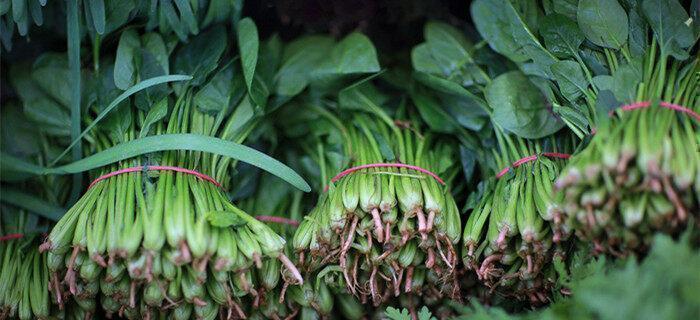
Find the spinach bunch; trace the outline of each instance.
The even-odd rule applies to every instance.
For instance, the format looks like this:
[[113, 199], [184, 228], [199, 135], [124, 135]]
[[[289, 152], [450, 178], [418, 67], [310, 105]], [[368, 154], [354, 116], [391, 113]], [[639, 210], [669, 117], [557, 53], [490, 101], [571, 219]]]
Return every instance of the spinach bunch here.
[[[460, 136], [464, 146], [478, 161], [483, 181], [471, 194], [465, 210], [471, 210], [462, 234], [462, 259], [468, 274], [464, 283], [475, 283], [505, 295], [536, 303], [546, 302], [552, 284], [553, 258], [565, 258], [569, 231], [557, 226], [556, 220], [562, 220], [562, 212], [551, 186], [564, 165], [564, 156], [574, 150], [576, 142], [568, 131], [559, 131], [564, 125], [559, 116], [552, 112], [552, 101], [537, 75], [529, 75], [518, 69], [516, 64], [505, 61], [482, 43], [474, 45], [464, 33], [448, 25], [432, 22], [425, 25], [425, 41], [414, 48], [412, 54], [414, 77], [421, 85], [412, 89], [411, 96], [425, 119], [442, 117], [439, 123], [453, 124], [450, 130], [436, 124], [431, 127]], [[469, 138], [470, 134], [476, 137], [476, 146]]]
[[[242, 143], [258, 124], [269, 107], [267, 103], [282, 48], [277, 38], [260, 43], [254, 23], [247, 18], [239, 24], [236, 57], [228, 57], [227, 33], [221, 25], [210, 29], [185, 44], [167, 50], [160, 35], [153, 33], [138, 34], [134, 29], [123, 30], [115, 59], [106, 56], [99, 70], [83, 70], [88, 84], [82, 94], [87, 105], [82, 118], [87, 127], [78, 140], [73, 141], [58, 159], [79, 142], [88, 156], [83, 162], [90, 162], [94, 159], [109, 158], [107, 166], [98, 166], [92, 173], [93, 178], [134, 166], [175, 166], [200, 172], [214, 178], [221, 186], [181, 172], [143, 170], [116, 175], [95, 182], [55, 225], [42, 246], [56, 295], [54, 302], [75, 304], [85, 313], [119, 314], [131, 318], [149, 317], [168, 314], [176, 318], [213, 318], [223, 311], [243, 318], [261, 298], [265, 288], [275, 288], [281, 279], [292, 284], [303, 284], [301, 275], [284, 253], [285, 240], [270, 228], [233, 205], [224, 189], [231, 187], [237, 161], [216, 149], [243, 147], [229, 142]], [[282, 165], [256, 151], [247, 150], [248, 157], [237, 157], [263, 168]], [[170, 71], [192, 75], [187, 82], [169, 85], [152, 80], [169, 76]], [[154, 144], [178, 144], [175, 150], [150, 147]], [[40, 95], [27, 94], [25, 104], [32, 104]], [[135, 94], [124, 99], [122, 88]], [[49, 104], [59, 110], [62, 106]]]
[[[476, 27], [492, 49], [517, 64], [524, 73], [538, 77], [553, 110], [574, 134], [590, 144], [572, 159], [557, 183], [557, 188], [565, 195], [562, 205], [566, 218], [561, 221], [583, 238], [595, 242], [597, 251], [624, 254], [630, 250], [644, 249], [651, 239], [644, 234], [657, 230], [675, 233], [685, 225], [689, 214], [698, 208], [697, 170], [698, 154], [687, 151], [698, 143], [693, 134], [698, 122], [690, 113], [668, 110], [668, 104], [681, 105], [696, 113], [699, 105], [697, 80], [698, 64], [696, 44], [700, 34], [697, 22], [679, 2], [674, 0], [619, 1], [615, 0], [582, 0], [575, 6], [555, 1], [522, 1], [478, 0], [471, 7]], [[622, 105], [634, 105], [639, 103], [650, 105], [642, 110], [628, 110]]]
[[[359, 170], [328, 185], [332, 177], [343, 170], [357, 165], [386, 162], [412, 164], [431, 170], [449, 181], [460, 171], [452, 159], [455, 150], [440, 138], [421, 134], [421, 125], [414, 115], [408, 116], [409, 106], [396, 107], [401, 111], [391, 111], [393, 94], [378, 87], [373, 75], [352, 83], [358, 77], [351, 75], [379, 71], [373, 46], [354, 33], [339, 42], [331, 52], [332, 65], [322, 62], [309, 70], [302, 87], [293, 89], [309, 91], [280, 108], [277, 121], [290, 143], [299, 167], [311, 177], [316, 188], [323, 190], [315, 206], [301, 223], [293, 238], [293, 246], [306, 281], [305, 285], [288, 289], [286, 299], [326, 316], [336, 309], [358, 318], [362, 313], [353, 307], [359, 301], [376, 306], [394, 300], [396, 296], [406, 297], [421, 293], [434, 299], [459, 293], [454, 287], [457, 258], [454, 246], [459, 237], [460, 225], [455, 202], [447, 188], [430, 177], [411, 170], [392, 168], [376, 168]], [[392, 115], [413, 120], [406, 122], [392, 119]], [[352, 58], [340, 52], [358, 52]], [[433, 285], [440, 286], [440, 290], [431, 290]], [[314, 38], [313, 43], [320, 43], [320, 38]], [[303, 42], [312, 43], [312, 37]], [[341, 297], [334, 302], [333, 296]]]

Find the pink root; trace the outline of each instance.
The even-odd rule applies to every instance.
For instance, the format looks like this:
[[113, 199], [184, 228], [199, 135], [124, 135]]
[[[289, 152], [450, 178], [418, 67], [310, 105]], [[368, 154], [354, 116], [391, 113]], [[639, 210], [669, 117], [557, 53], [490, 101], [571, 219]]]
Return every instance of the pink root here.
[[349, 249], [354, 239], [355, 231], [359, 220], [358, 216], [355, 216], [351, 224], [350, 229], [347, 240], [346, 241], [343, 245], [341, 253], [347, 252]]
[[107, 264], [104, 258], [99, 254], [96, 253], [91, 257], [93, 261], [99, 265], [100, 267], [105, 268], [107, 267]]
[[505, 242], [506, 236], [509, 230], [508, 226], [504, 226], [500, 231], [496, 242], [497, 247], [501, 250], [505, 249]]
[[207, 305], [207, 303], [200, 298], [198, 297], [194, 297], [192, 302], [194, 305], [202, 307]]
[[191, 253], [187, 244], [185, 240], [180, 241], [180, 254], [181, 252], [180, 260], [183, 264], [188, 262], [191, 261]]
[[136, 304], [136, 282], [134, 281], [132, 281], [130, 286], [129, 303], [131, 308], [135, 308]]
[[296, 267], [287, 256], [282, 253], [278, 254], [278, 258], [280, 261], [285, 267], [292, 275], [295, 278], [299, 285], [303, 285], [304, 282], [302, 277], [299, 271]]
[[47, 251], [51, 249], [52, 245], [52, 242], [49, 240], [47, 240], [39, 246], [39, 252], [42, 253]]
[[253, 254], [253, 260], [257, 269], [261, 269], [262, 267], [262, 263], [261, 258], [259, 253], [255, 252]]
[[427, 229], [425, 216], [422, 210], [423, 209], [418, 209], [417, 212], [418, 231], [421, 235], [421, 239], [425, 240], [427, 239], [427, 235], [426, 231]]
[[413, 266], [409, 266], [407, 270], [406, 280], [405, 281], [404, 292], [406, 293], [410, 293], [412, 289], [412, 278], [414, 270], [414, 268]]
[[429, 248], [428, 251], [428, 255], [426, 263], [426, 267], [429, 269], [433, 267], [435, 262], [435, 256], [432, 248]]
[[427, 232], [431, 232], [433, 228], [434, 224], [435, 215], [436, 215], [434, 211], [432, 209], [428, 214], [426, 230]]
[[384, 241], [384, 230], [381, 218], [379, 212], [380, 211], [376, 208], [371, 209], [371, 213], [375, 227], [375, 231], [377, 235], [377, 239], [379, 243], [383, 243]]
[[498, 254], [494, 255], [492, 255], [487, 257], [483, 262], [479, 270], [479, 274], [485, 274], [489, 266], [491, 265], [502, 258], [502, 255]]
[[384, 238], [386, 242], [389, 242], [391, 238], [391, 226], [390, 222], [386, 222], [385, 233], [385, 234]]

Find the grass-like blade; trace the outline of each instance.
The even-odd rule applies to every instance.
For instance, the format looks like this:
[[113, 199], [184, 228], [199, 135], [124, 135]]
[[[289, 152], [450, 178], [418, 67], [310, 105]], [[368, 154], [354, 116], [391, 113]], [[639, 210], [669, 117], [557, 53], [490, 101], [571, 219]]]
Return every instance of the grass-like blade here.
[[64, 156], [77, 144], [78, 144], [84, 135], [88, 132], [98, 123], [111, 111], [120, 103], [132, 95], [142, 90], [167, 82], [184, 81], [192, 79], [192, 76], [182, 75], [168, 75], [164, 76], [159, 76], [142, 81], [129, 88], [111, 102], [96, 118], [77, 138], [73, 140], [69, 146], [55, 159], [51, 163], [50, 165], [54, 165]]
[[170, 150], [181, 150], [198, 151], [211, 153], [245, 162], [271, 173], [303, 191], [308, 192], [312, 189], [303, 178], [292, 169], [275, 159], [261, 152], [246, 146], [225, 140], [208, 136], [193, 134], [167, 134], [163, 135], [150, 136], [125, 142], [80, 160], [59, 167], [49, 168], [43, 168], [5, 154], [0, 154], [3, 165], [3, 175], [20, 176], [24, 173], [37, 175], [44, 174], [70, 174], [78, 172], [82, 172], [114, 163], [118, 161], [149, 153]]
[[25, 209], [33, 213], [53, 221], [58, 221], [66, 211], [64, 208], [52, 204], [37, 196], [19, 191], [12, 188], [2, 188], [0, 191], [0, 200], [5, 203], [21, 208]]

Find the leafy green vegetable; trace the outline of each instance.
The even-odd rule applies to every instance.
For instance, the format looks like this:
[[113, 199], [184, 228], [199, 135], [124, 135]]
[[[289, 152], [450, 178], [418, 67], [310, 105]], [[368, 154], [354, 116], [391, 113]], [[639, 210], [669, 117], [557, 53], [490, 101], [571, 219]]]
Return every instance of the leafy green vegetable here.
[[501, 75], [493, 80], [486, 89], [485, 95], [489, 104], [493, 109], [493, 121], [507, 130], [525, 138], [534, 139], [547, 136], [561, 129], [564, 124], [552, 113], [550, 104], [542, 93], [522, 72], [513, 71]]
[[577, 19], [579, 26], [587, 39], [597, 45], [609, 48], [620, 49], [627, 41], [629, 29], [629, 24], [627, 14], [617, 0], [580, 0], [577, 12]]

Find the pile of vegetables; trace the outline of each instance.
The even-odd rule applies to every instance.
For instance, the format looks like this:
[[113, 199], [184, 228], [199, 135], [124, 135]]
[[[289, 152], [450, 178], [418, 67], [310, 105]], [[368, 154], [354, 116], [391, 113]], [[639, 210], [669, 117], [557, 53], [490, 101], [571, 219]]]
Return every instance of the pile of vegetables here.
[[[698, 39], [698, 25], [681, 4], [674, 0], [611, 1], [583, 0], [573, 7], [555, 3], [515, 2], [496, 0], [478, 0], [471, 7], [477, 29], [493, 50], [507, 57], [526, 73], [546, 81], [542, 86], [553, 110], [574, 134], [583, 139], [581, 152], [574, 156], [557, 181], [557, 191], [564, 194], [561, 204], [566, 217], [559, 221], [582, 238], [594, 243], [595, 251], [623, 255], [633, 251], [645, 251], [655, 230], [674, 234], [682, 230], [698, 207], [697, 171], [698, 155], [694, 150], [697, 142], [694, 132], [698, 119], [698, 58], [691, 53]], [[697, 17], [697, 5], [689, 11]]]
[[[302, 222], [294, 236], [294, 249], [298, 252], [299, 262], [306, 271], [312, 272], [328, 265], [337, 265], [342, 273], [342, 280], [348, 292], [376, 305], [405, 293], [415, 293], [436, 299], [446, 295], [456, 298], [459, 294], [456, 273], [457, 254], [456, 249], [461, 229], [461, 224], [457, 206], [447, 186], [459, 170], [453, 161], [454, 149], [445, 141], [429, 135], [422, 135], [415, 122], [399, 120], [395, 122], [379, 109], [375, 113], [370, 115], [358, 112], [348, 112], [346, 121], [321, 111], [315, 116], [341, 132], [340, 139], [329, 146], [319, 142], [309, 150], [319, 165], [327, 190]], [[390, 163], [410, 165], [427, 170], [430, 174], [410, 168], [386, 165]], [[340, 168], [359, 168], [355, 171], [348, 171], [331, 179]], [[378, 108], [371, 100], [365, 108]], [[332, 149], [337, 160], [328, 159]], [[318, 139], [334, 140], [335, 135]], [[361, 86], [356, 94], [363, 94]]]
[[[318, 10], [329, 16], [307, 22], [302, 8], [294, 11], [283, 0], [270, 5], [238, 1], [74, 1], [0, 0], [0, 35], [2, 55], [0, 131], [0, 318], [32, 319], [91, 318], [257, 319], [388, 318], [392, 319], [620, 317], [653, 314], [660, 318], [692, 317], [697, 311], [695, 279], [700, 203], [700, 59], [698, 55], [700, 0], [476, 0], [465, 3], [440, 2], [433, 12], [425, 12], [426, 5], [384, 0], [346, 17], [334, 2]], [[663, 307], [639, 307], [651, 301], [665, 301]]]

